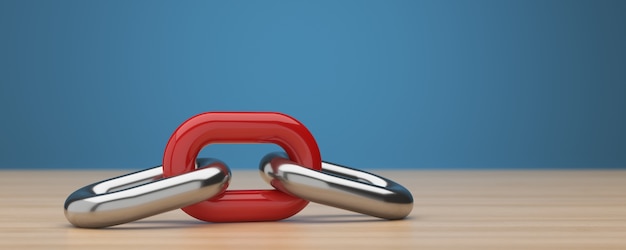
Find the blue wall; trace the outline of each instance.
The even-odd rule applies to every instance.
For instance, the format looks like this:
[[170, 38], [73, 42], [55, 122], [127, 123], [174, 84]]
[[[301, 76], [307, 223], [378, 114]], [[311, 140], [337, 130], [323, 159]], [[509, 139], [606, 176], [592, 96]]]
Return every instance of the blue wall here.
[[[204, 111], [279, 111], [292, 115], [307, 125], [318, 141], [324, 159], [361, 168], [626, 168], [626, 1], [525, 0], [521, 1], [231, 1], [1, 1], [0, 6], [0, 109], [1, 113], [0, 168], [123, 168], [140, 169], [160, 164], [165, 144], [176, 127], [188, 117]], [[237, 168], [254, 168], [262, 155], [277, 146], [214, 145], [201, 153], [221, 158]]]

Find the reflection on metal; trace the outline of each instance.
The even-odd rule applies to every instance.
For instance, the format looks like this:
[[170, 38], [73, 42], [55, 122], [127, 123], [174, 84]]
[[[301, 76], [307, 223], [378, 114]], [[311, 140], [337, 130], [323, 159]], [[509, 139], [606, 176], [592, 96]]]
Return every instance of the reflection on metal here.
[[65, 215], [69, 222], [78, 227], [91, 228], [99, 228], [122, 224], [186, 206], [211, 198], [221, 193], [227, 188], [231, 175], [229, 170], [224, 163], [213, 159], [199, 158], [196, 163], [200, 168], [192, 172], [169, 178], [162, 178], [162, 167], [159, 166], [103, 181], [86, 186], [72, 193], [65, 202]]
[[373, 216], [391, 220], [404, 218], [410, 213], [413, 207], [413, 199], [411, 193], [404, 187], [388, 179], [366, 172], [326, 162], [322, 162], [322, 172], [303, 167], [288, 159], [283, 153], [272, 153], [264, 157], [260, 164], [261, 175], [266, 181], [279, 190], [310, 201]]

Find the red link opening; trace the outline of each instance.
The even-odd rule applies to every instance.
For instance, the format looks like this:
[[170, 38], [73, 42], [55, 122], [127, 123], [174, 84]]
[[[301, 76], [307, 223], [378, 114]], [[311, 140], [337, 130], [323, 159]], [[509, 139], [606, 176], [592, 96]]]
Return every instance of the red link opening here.
[[[271, 112], [210, 112], [197, 115], [182, 123], [174, 132], [168, 142], [165, 150], [163, 162], [163, 177], [169, 177], [182, 174], [191, 171], [195, 168], [194, 163], [201, 149], [205, 146], [212, 143], [274, 143], [283, 148], [291, 160], [311, 169], [321, 170], [321, 156], [315, 139], [305, 126], [295, 119], [284, 114]], [[285, 219], [299, 212], [307, 205], [308, 201], [297, 198], [277, 190], [238, 190], [226, 192], [212, 199], [182, 208], [186, 213], [200, 220], [214, 222], [270, 221]]]

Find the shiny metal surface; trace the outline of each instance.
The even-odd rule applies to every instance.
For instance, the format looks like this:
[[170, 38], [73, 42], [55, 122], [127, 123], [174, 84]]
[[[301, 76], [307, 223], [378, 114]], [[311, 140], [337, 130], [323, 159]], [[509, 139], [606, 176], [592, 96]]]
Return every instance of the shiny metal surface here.
[[65, 202], [65, 215], [69, 222], [77, 227], [90, 228], [99, 228], [122, 224], [186, 206], [208, 199], [223, 192], [227, 187], [231, 176], [230, 171], [224, 163], [213, 159], [199, 158], [196, 162], [200, 168], [192, 172], [168, 178], [162, 178], [162, 167], [159, 166], [103, 181], [86, 186], [72, 193]]
[[388, 179], [363, 171], [326, 162], [322, 162], [322, 172], [300, 166], [286, 158], [286, 154], [276, 153], [265, 155], [259, 166], [262, 177], [275, 188], [301, 198], [318, 203], [390, 220], [401, 219], [407, 216], [413, 208], [413, 199], [411, 193], [404, 187]]

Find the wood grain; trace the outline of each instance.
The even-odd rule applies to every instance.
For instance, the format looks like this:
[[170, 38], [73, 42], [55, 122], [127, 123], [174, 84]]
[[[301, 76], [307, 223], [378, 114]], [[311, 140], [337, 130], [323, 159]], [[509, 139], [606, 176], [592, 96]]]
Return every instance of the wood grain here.
[[[102, 179], [120, 175], [125, 171], [0, 171], [0, 249], [98, 249], [102, 248], [137, 249], [322, 249], [515, 249], [626, 249], [626, 171], [373, 171], [401, 183], [411, 190], [415, 199], [415, 206], [410, 218], [398, 221], [385, 221], [312, 203], [298, 215], [280, 222], [242, 223], [206, 223], [197, 221], [178, 210], [124, 225], [99, 230], [74, 228], [63, 217], [63, 203], [67, 195], [80, 187]], [[249, 188], [268, 187], [254, 171], [235, 171], [231, 188]]]

